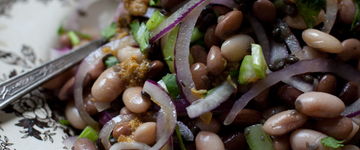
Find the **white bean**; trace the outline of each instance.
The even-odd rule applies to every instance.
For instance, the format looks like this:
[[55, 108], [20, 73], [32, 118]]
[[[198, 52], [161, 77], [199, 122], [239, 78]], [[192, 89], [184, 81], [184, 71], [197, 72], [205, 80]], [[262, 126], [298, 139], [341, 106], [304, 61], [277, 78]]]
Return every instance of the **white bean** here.
[[225, 149], [224, 145], [222, 141], [218, 135], [214, 133], [206, 131], [200, 131], [197, 135], [195, 141], [196, 149], [199, 150], [225, 150]]
[[307, 29], [302, 32], [302, 37], [304, 41], [305, 41], [307, 45], [317, 49], [323, 52], [334, 53], [339, 53], [343, 51], [342, 45], [340, 41], [336, 38], [333, 36], [329, 34], [316, 29]]

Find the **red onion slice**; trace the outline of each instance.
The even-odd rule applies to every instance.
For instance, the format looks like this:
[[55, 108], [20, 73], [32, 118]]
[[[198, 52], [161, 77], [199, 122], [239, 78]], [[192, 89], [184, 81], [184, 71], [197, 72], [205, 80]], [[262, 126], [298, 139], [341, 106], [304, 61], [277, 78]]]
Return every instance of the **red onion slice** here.
[[345, 116], [350, 118], [354, 117], [358, 115], [360, 115], [360, 99], [357, 100], [350, 105], [346, 107], [344, 111], [341, 114], [341, 116]]
[[270, 44], [266, 33], [263, 27], [259, 21], [250, 13], [247, 13], [245, 16], [246, 18], [250, 23], [252, 27], [253, 28], [258, 41], [262, 49], [264, 57], [268, 65], [270, 62]]
[[191, 105], [186, 108], [188, 115], [190, 118], [194, 118], [199, 116], [214, 109], [219, 106], [222, 102], [226, 101], [234, 91], [236, 88], [236, 87], [235, 83], [229, 83], [233, 81], [230, 81], [226, 80], [221, 84], [212, 92], [203, 99], [201, 99], [194, 101]]
[[227, 125], [231, 124], [234, 119], [239, 112], [246, 106], [248, 102], [264, 90], [284, 79], [287, 79], [295, 75], [311, 72], [329, 72], [334, 73], [345, 79], [349, 81], [353, 81], [359, 85], [360, 85], [360, 72], [354, 68], [350, 65], [343, 62], [337, 61], [330, 59], [320, 58], [315, 59], [307, 60], [302, 60], [294, 64], [290, 65], [279, 71], [268, 74], [266, 78], [255, 83], [249, 91], [243, 95], [236, 101], [225, 120], [223, 124]]
[[127, 11], [128, 10], [124, 8], [124, 2], [121, 0], [118, 6], [115, 17], [114, 18], [113, 22], [117, 22], [119, 17], [122, 16], [128, 15], [130, 13]]
[[181, 89], [184, 99], [188, 100], [190, 103], [198, 99], [192, 92], [191, 89], [195, 89], [195, 86], [190, 69], [189, 58], [190, 52], [189, 50], [192, 32], [196, 23], [197, 19], [199, 16], [202, 10], [205, 6], [209, 4], [210, 0], [205, 0], [205, 2], [203, 3], [198, 7], [190, 14], [183, 19], [181, 26], [180, 24], [178, 35], [175, 47], [174, 58], [174, 62], [177, 81], [180, 89]]
[[282, 20], [278, 19], [276, 24], [275, 27], [279, 27], [281, 31], [281, 34], [284, 38], [286, 43], [292, 54], [294, 53], [295, 55], [298, 51], [302, 51], [302, 47], [301, 49], [299, 42], [295, 36], [291, 31], [291, 30], [286, 23], [285, 24]]
[[94, 52], [90, 53], [81, 63], [78, 68], [77, 72], [75, 76], [74, 91], [74, 97], [76, 105], [77, 108], [81, 117], [88, 125], [92, 127], [96, 130], [100, 130], [100, 124], [91, 117], [86, 111], [84, 106], [83, 97], [83, 90], [82, 86], [84, 81], [85, 76], [92, 66], [95, 63], [106, 55], [111, 52], [111, 51], [107, 52], [103, 51], [102, 47], [110, 47], [111, 49], [113, 51], [129, 45], [135, 45], [136, 43], [135, 39], [131, 36], [127, 36], [127, 37], [110, 42], [94, 51]]
[[303, 92], [306, 92], [313, 91], [314, 87], [313, 85], [309, 83], [304, 81], [304, 80], [297, 76], [292, 76], [294, 77], [291, 77], [287, 79], [283, 79], [282, 82], [283, 82], [294, 87], [299, 90]]
[[111, 102], [94, 102], [94, 105], [98, 112], [101, 112], [111, 107]]
[[273, 40], [271, 40], [271, 46], [270, 59], [270, 63], [275, 63], [273, 62], [277, 59], [280, 59], [288, 57], [289, 54], [288, 53], [286, 45], [283, 43], [278, 43]]
[[323, 25], [322, 31], [326, 33], [330, 33], [331, 30], [335, 22], [337, 16], [338, 8], [338, 4], [337, 0], [326, 0], [326, 12], [324, 26]]
[[213, 0], [209, 3], [214, 4], [218, 4], [226, 6], [230, 8], [233, 8], [237, 6], [239, 4], [236, 3], [232, 0]]
[[159, 84], [154, 81], [150, 80], [147, 80], [144, 85], [143, 87], [143, 91], [147, 92], [151, 97], [152, 101], [161, 107], [161, 108], [158, 114], [156, 127], [157, 129], [157, 133], [156, 137], [157, 141], [153, 147], [150, 149], [158, 150], [162, 148], [168, 142], [174, 131], [176, 124], [177, 117], [176, 110], [175, 106], [170, 96]]
[[150, 33], [150, 43], [153, 43], [161, 37], [168, 32], [174, 27], [178, 24], [193, 10], [201, 4], [207, 0], [191, 0], [188, 2], [183, 6], [175, 12], [160, 24], [157, 28], [153, 29]]

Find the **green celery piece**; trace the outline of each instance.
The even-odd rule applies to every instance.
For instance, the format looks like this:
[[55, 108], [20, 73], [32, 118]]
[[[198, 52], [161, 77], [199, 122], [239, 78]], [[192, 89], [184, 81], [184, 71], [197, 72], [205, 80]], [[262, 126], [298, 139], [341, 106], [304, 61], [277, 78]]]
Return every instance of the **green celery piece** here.
[[160, 23], [164, 21], [167, 17], [162, 14], [161, 14], [159, 10], [156, 10], [146, 23], [146, 27], [150, 30], [152, 30], [156, 28]]
[[58, 28], [58, 35], [61, 35], [67, 32], [63, 27], [63, 25], [59, 25], [61, 26]]
[[244, 133], [245, 137], [250, 149], [253, 150], [274, 150], [272, 141], [269, 135], [264, 132], [262, 124], [257, 124], [245, 128]]
[[92, 36], [84, 33], [78, 32], [75, 31], [75, 32], [79, 37], [91, 40]]
[[321, 142], [324, 146], [334, 148], [338, 148], [344, 146], [342, 143], [346, 141], [344, 140], [340, 141], [335, 139], [336, 138], [331, 137], [328, 137], [321, 139]]
[[133, 21], [131, 25], [130, 23], [131, 31], [139, 45], [141, 52], [143, 52], [144, 53], [146, 48], [149, 46], [150, 33], [145, 24], [143, 23], [140, 24], [138, 21]]
[[195, 26], [192, 32], [191, 39], [191, 43], [192, 43], [201, 39], [204, 39], [204, 33], [200, 31], [198, 27], [196, 26]]
[[86, 127], [81, 133], [77, 139], [83, 138], [84, 137], [89, 138], [87, 139], [94, 141], [92, 142], [96, 142], [96, 141], [98, 138], [98, 134], [99, 134], [96, 130], [89, 126], [86, 126]]
[[356, 23], [360, 21], [360, 15], [359, 17], [360, 7], [360, 0], [354, 0], [354, 1], [356, 8], [356, 13], [352, 22], [351, 28], [351, 32], [352, 31]]
[[324, 8], [326, 0], [294, 0], [296, 1], [296, 5], [308, 28], [314, 28], [318, 16], [322, 8]]
[[182, 150], [186, 150], [185, 146], [182, 139], [178, 125], [176, 125], [175, 128], [175, 132], [177, 136], [179, 142], [180, 148]]
[[70, 31], [67, 33], [69, 37], [72, 44], [72, 45], [76, 45], [80, 43], [80, 39], [74, 31]]
[[150, 0], [149, 5], [151, 6], [155, 6], [160, 0]]
[[107, 67], [108, 68], [112, 67], [114, 65], [118, 64], [119, 62], [115, 56], [111, 56], [109, 57], [105, 60], [105, 64]]
[[166, 76], [162, 77], [162, 79], [164, 82], [168, 91], [168, 92], [173, 100], [178, 99], [180, 96], [181, 91], [177, 84], [176, 77], [176, 75], [172, 74], [169, 74], [165, 75]]
[[64, 119], [60, 119], [59, 122], [61, 124], [67, 126], [71, 125], [69, 121]]
[[251, 55], [247, 55], [244, 57], [239, 70], [239, 74], [238, 78], [239, 84], [244, 85], [249, 84], [247, 83], [252, 83], [258, 80], [259, 78], [256, 74], [254, 69], [253, 66], [253, 57]]
[[253, 59], [253, 67], [257, 76], [262, 79], [264, 79], [266, 76], [267, 64], [265, 60], [265, 58], [263, 54], [261, 46], [257, 44], [251, 44], [251, 51]]
[[101, 36], [105, 38], [107, 40], [108, 40], [113, 36], [116, 34], [117, 23], [114, 22], [112, 23], [107, 27], [101, 31]]
[[166, 57], [166, 61], [168, 65], [169, 69], [171, 73], [175, 73], [174, 64], [174, 51], [177, 38], [177, 35], [179, 30], [179, 26], [175, 26], [170, 32], [165, 45], [164, 47], [163, 54], [165, 59]]

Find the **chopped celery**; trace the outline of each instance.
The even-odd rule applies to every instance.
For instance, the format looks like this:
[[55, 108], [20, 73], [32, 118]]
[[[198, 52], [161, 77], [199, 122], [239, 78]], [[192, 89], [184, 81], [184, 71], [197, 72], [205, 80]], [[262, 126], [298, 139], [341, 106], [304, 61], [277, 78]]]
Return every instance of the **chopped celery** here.
[[150, 30], [152, 30], [156, 28], [160, 23], [164, 21], [167, 17], [162, 14], [161, 14], [159, 10], [156, 10], [146, 23], [146, 27]]
[[175, 72], [174, 67], [174, 50], [177, 37], [178, 32], [179, 30], [179, 26], [177, 26], [173, 28], [169, 34], [169, 35], [166, 42], [163, 52], [164, 58], [166, 58], [166, 61], [168, 65], [170, 72], [173, 73]]
[[119, 62], [115, 56], [110, 56], [105, 60], [105, 64], [107, 68], [109, 68], [119, 63]]
[[141, 23], [137, 21], [133, 21], [130, 25], [131, 29], [131, 31], [139, 45], [141, 52], [143, 52], [144, 53], [146, 48], [149, 46], [150, 33], [145, 24], [143, 23], [139, 24]]
[[167, 75], [162, 78], [162, 79], [164, 82], [168, 91], [168, 92], [173, 100], [178, 99], [180, 96], [181, 91], [180, 90], [177, 84], [176, 77], [176, 75], [172, 74], [167, 74]]
[[179, 128], [179, 127], [177, 124], [175, 127], [175, 132], [177, 136], [178, 140], [181, 150], [186, 150], [185, 146], [183, 142]]
[[89, 138], [87, 139], [94, 141], [92, 142], [96, 142], [96, 141], [98, 138], [98, 132], [96, 130], [89, 126], [87, 126], [81, 133], [77, 139], [83, 138], [84, 137]]
[[80, 43], [80, 39], [77, 34], [73, 31], [70, 31], [67, 33], [69, 37], [72, 44], [75, 45], [79, 44]]
[[201, 39], [203, 39], [204, 35], [204, 33], [200, 31], [198, 27], [196, 26], [195, 26], [192, 32], [191, 39], [191, 43], [192, 43]]
[[251, 51], [253, 59], [253, 67], [257, 76], [262, 79], [264, 79], [266, 76], [267, 64], [265, 60], [265, 58], [263, 54], [261, 46], [257, 44], [251, 44]]
[[245, 84], [256, 82], [259, 78], [256, 74], [253, 65], [253, 56], [249, 55], [246, 55], [243, 60], [240, 67], [239, 72], [238, 80], [240, 85], [247, 85]]
[[262, 124], [257, 124], [245, 128], [244, 133], [245, 137], [250, 149], [253, 150], [274, 150], [273, 146], [272, 141], [269, 135], [264, 132]]

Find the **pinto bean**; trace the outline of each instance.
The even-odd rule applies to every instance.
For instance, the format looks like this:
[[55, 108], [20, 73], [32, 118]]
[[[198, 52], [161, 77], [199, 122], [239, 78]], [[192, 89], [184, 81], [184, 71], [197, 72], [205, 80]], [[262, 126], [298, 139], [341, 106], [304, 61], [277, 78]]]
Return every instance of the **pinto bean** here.
[[[290, 142], [292, 149], [301, 150], [329, 150], [332, 148], [328, 147], [324, 146], [321, 142], [321, 138], [322, 139], [328, 136], [318, 131], [307, 129], [297, 129], [291, 134], [290, 138]], [[340, 148], [336, 148], [337, 149], [335, 150], [340, 150]], [[335, 148], [333, 148], [331, 149], [334, 150]]]
[[223, 71], [226, 68], [227, 62], [226, 60], [221, 54], [220, 48], [216, 46], [212, 46], [207, 56], [207, 64], [208, 70], [211, 74], [215, 76], [219, 76]]
[[135, 130], [134, 135], [134, 140], [138, 142], [142, 142], [146, 144], [151, 145], [155, 144], [156, 140], [156, 123], [154, 122], [147, 122], [142, 124]]
[[94, 64], [90, 66], [88, 73], [89, 74], [90, 74], [92, 80], [96, 80], [106, 68], [106, 67], [102, 60], [98, 60], [98, 61], [94, 63]]
[[252, 8], [253, 12], [256, 17], [260, 20], [264, 22], [269, 22], [273, 20], [276, 16], [276, 8], [274, 4], [271, 1], [267, 0], [257, 0], [253, 3]]
[[[306, 29], [308, 28], [303, 18], [300, 13], [296, 13], [298, 14], [294, 17], [292, 17], [288, 15], [284, 18], [286, 24], [290, 27], [296, 29]], [[315, 24], [316, 27], [318, 25], [325, 20], [325, 14], [324, 10], [321, 10], [318, 16], [318, 18]]]
[[306, 115], [301, 113], [296, 110], [287, 110], [274, 115], [267, 120], [266, 121], [263, 127], [264, 131], [270, 135], [275, 136], [280, 136], [285, 134], [299, 127], [304, 124], [307, 120], [307, 116]]
[[262, 112], [263, 116], [263, 117], [266, 121], [268, 119], [272, 116], [288, 109], [286, 106], [280, 105], [279, 106], [275, 106], [267, 109]]
[[113, 135], [115, 139], [117, 139], [122, 135], [129, 135], [133, 132], [132, 131], [128, 124], [130, 122], [123, 122], [121, 123], [120, 123], [114, 127], [112, 134]]
[[274, 150], [289, 150], [291, 149], [290, 142], [290, 137], [287, 133], [286, 135], [280, 136], [275, 136], [272, 138], [273, 142], [273, 144]]
[[93, 99], [91, 94], [89, 93], [91, 92], [84, 92], [83, 96], [84, 98], [84, 103], [85, 109], [89, 115], [94, 115], [98, 113], [98, 111], [96, 107], [95, 106], [95, 101]]
[[339, 98], [346, 104], [344, 105], [349, 105], [356, 101], [359, 97], [359, 87], [356, 82], [350, 81], [352, 82], [349, 82], [344, 86], [339, 95]]
[[225, 137], [221, 137], [222, 140], [224, 144], [225, 148], [225, 149], [230, 150], [232, 150], [245, 149], [247, 145], [246, 142], [245, 136], [241, 132], [237, 131], [238, 132], [234, 132], [229, 135], [228, 135]]
[[72, 126], [77, 129], [82, 130], [88, 125], [81, 119], [80, 115], [75, 105], [75, 102], [73, 101], [69, 101], [66, 106], [65, 109], [65, 116]]
[[146, 99], [143, 99], [141, 95], [142, 87], [130, 87], [125, 90], [122, 97], [124, 103], [126, 107], [127, 108], [132, 112], [137, 113], [141, 113], [146, 112], [146, 110], [150, 107], [151, 103], [152, 102]]
[[198, 150], [208, 150], [212, 149], [217, 150], [225, 150], [225, 149], [224, 145], [222, 141], [218, 135], [214, 133], [206, 131], [202, 131], [198, 133], [195, 140], [196, 148]]
[[123, 62], [127, 59], [131, 57], [135, 57], [137, 61], [137, 63], [141, 64], [140, 63], [147, 57], [140, 51], [140, 48], [136, 48], [131, 46], [127, 46], [123, 48], [122, 48], [117, 51], [117, 55], [116, 56], [119, 62]]
[[[231, 124], [232, 125], [247, 126], [255, 124], [260, 123], [261, 118], [262, 120], [262, 115], [259, 111], [251, 109], [245, 109], [247, 108], [243, 109], [237, 114], [237, 115], [234, 120]], [[218, 119], [221, 122], [223, 122], [225, 119], [227, 115], [227, 113], [224, 113], [220, 115]]]
[[234, 36], [233, 36], [225, 40], [221, 47], [221, 53], [227, 60], [232, 61], [239, 61], [245, 57], [245, 55], [247, 55], [251, 53], [251, 43], [255, 43], [255, 42], [250, 36], [243, 34], [239, 34]]
[[338, 16], [339, 20], [343, 22], [343, 23], [350, 24], [351, 24], [353, 20], [356, 13], [356, 8], [354, 3], [353, 0], [341, 0], [340, 3], [340, 7], [338, 11]]
[[204, 40], [204, 42], [207, 48], [211, 48], [214, 44], [216, 46], [220, 46], [221, 44], [221, 39], [215, 35], [216, 24], [213, 25], [209, 26], [211, 27], [208, 27], [205, 33]]
[[282, 86], [278, 91], [278, 95], [281, 101], [282, 101], [287, 105], [293, 107], [294, 107], [294, 103], [299, 95], [301, 95], [303, 92], [290, 85], [286, 84]]
[[325, 74], [321, 79], [317, 87], [317, 90], [315, 91], [328, 93], [331, 94], [335, 94], [336, 90], [337, 82], [337, 80], [335, 76], [331, 74]]
[[360, 55], [360, 42], [359, 40], [354, 38], [349, 38], [351, 39], [347, 39], [342, 42], [343, 50], [342, 52], [337, 54], [337, 58], [342, 61], [349, 61], [351, 59], [359, 59]]
[[153, 60], [155, 61], [151, 61], [149, 65], [147, 77], [148, 78], [150, 79], [156, 77], [163, 69], [164, 65], [161, 61], [157, 60]]
[[92, 87], [91, 92], [92, 95], [95, 100], [101, 102], [110, 102], [114, 100], [124, 91], [125, 87], [125, 81], [120, 78], [117, 72], [115, 72], [113, 67], [106, 69], [99, 77], [95, 82]]
[[353, 125], [352, 126], [352, 122], [349, 118], [340, 116], [338, 117], [332, 118], [328, 118], [322, 119], [317, 121], [315, 127], [316, 130], [321, 132], [327, 135], [335, 138], [339, 140], [342, 140], [349, 136], [352, 131]]
[[304, 41], [305, 41], [307, 45], [317, 49], [323, 52], [332, 53], [339, 53], [343, 51], [342, 45], [340, 41], [336, 38], [333, 36], [329, 34], [316, 29], [307, 29], [302, 32], [302, 37]]
[[207, 131], [215, 133], [218, 133], [219, 132], [221, 128], [221, 124], [214, 118], [211, 118], [210, 122], [209, 123], [209, 124], [204, 123], [200, 118], [197, 118], [195, 123], [194, 126], [196, 126], [200, 128], [202, 132], [203, 131]]
[[191, 47], [190, 52], [194, 60], [194, 63], [198, 62], [201, 63], [206, 64], [207, 58], [207, 53], [205, 49], [206, 48], [204, 48], [200, 45], [195, 45]]
[[196, 63], [192, 65], [191, 66], [191, 72], [194, 83], [197, 90], [204, 89], [209, 90], [211, 86], [211, 83], [208, 77], [208, 70], [206, 66], [202, 63]]
[[77, 140], [76, 141], [74, 144], [74, 150], [96, 150], [97, 148], [95, 143], [87, 138], [83, 137], [84, 138], [81, 138]]
[[337, 97], [333, 95], [327, 93], [319, 92], [307, 92], [299, 96], [295, 102], [295, 106], [297, 110], [309, 116], [316, 117], [329, 118], [333, 118], [338, 116], [344, 111], [345, 107], [344, 103]]
[[225, 39], [226, 37], [235, 33], [240, 27], [242, 23], [243, 19], [243, 14], [242, 12], [237, 10], [233, 10], [225, 15], [218, 23], [216, 27], [215, 34], [217, 37]]

